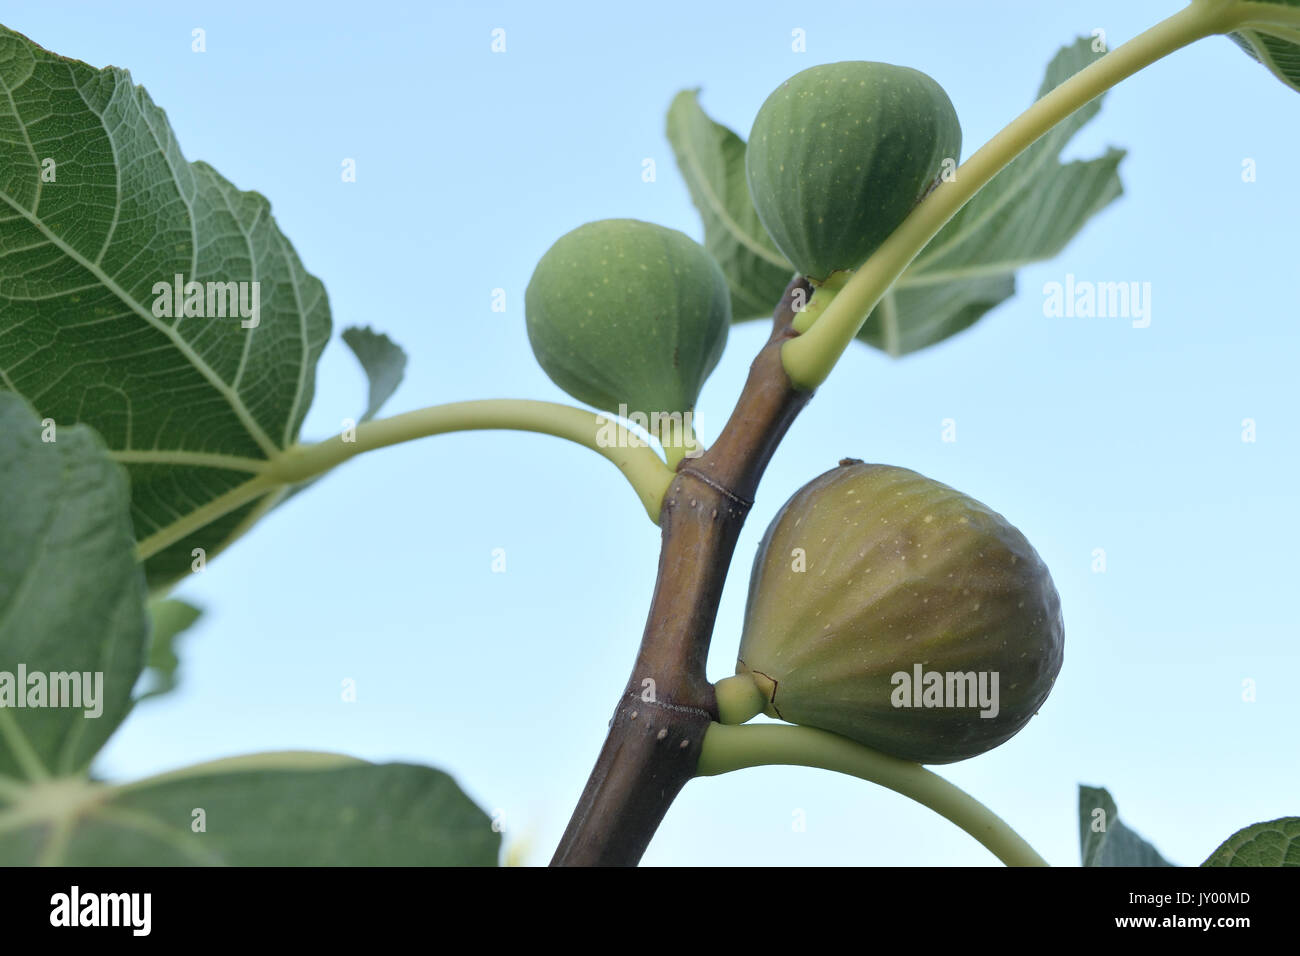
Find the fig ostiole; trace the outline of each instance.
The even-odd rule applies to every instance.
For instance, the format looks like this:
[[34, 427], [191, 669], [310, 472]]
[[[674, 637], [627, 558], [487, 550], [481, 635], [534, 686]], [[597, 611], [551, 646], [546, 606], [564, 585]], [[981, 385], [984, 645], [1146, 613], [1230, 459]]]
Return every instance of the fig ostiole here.
[[721, 357], [731, 319], [729, 289], [720, 267], [703, 247], [679, 231], [633, 219], [610, 219], [585, 224], [559, 238], [538, 262], [525, 294], [526, 328], [536, 359], [550, 378], [574, 399], [632, 420], [660, 438], [671, 460], [685, 454], [695, 439], [691, 419], [701, 387]]
[[[749, 676], [769, 716], [837, 733], [892, 756], [922, 763], [948, 763], [980, 754], [1006, 741], [1023, 727], [1046, 699], [1062, 664], [1063, 628], [1059, 599], [1046, 566], [1024, 536], [996, 512], [952, 488], [904, 468], [847, 460], [797, 491], [774, 518], [760, 544], [753, 569], [736, 674]], [[747, 692], [730, 686], [731, 712], [741, 719]]]
[[947, 160], [955, 167], [961, 148], [961, 128], [951, 101], [938, 82], [917, 70], [885, 63], [852, 61], [815, 66], [796, 74], [774, 91], [760, 108], [750, 133], [745, 158], [747, 180], [758, 217], [778, 248], [803, 275], [822, 282], [838, 271], [858, 269], [941, 177]]

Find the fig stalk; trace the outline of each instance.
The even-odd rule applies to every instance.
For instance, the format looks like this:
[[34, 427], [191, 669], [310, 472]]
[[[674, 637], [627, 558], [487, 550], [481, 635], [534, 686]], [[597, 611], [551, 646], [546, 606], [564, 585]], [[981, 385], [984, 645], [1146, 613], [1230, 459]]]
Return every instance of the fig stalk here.
[[609, 416], [558, 403], [523, 399], [486, 399], [435, 405], [359, 424], [353, 434], [341, 434], [314, 444], [293, 446], [273, 461], [267, 475], [278, 482], [289, 484], [304, 481], [328, 471], [356, 455], [379, 448], [434, 435], [473, 430], [507, 430], [526, 431], [563, 438], [593, 450], [617, 466], [637, 494], [651, 520], [658, 523], [661, 502], [673, 473], [650, 447], [612, 439], [620, 424]]
[[718, 681], [715, 686], [720, 723], [727, 725], [737, 725], [745, 723], [762, 712], [767, 704], [767, 697], [749, 674], [739, 674]]
[[852, 275], [851, 271], [839, 271], [831, 274], [826, 280], [814, 284], [814, 290], [809, 301], [795, 318], [794, 327], [801, 334], [807, 331], [830, 304]]
[[988, 808], [951, 783], [918, 764], [885, 755], [836, 734], [807, 727], [774, 725], [730, 726], [715, 724], [709, 728], [696, 772], [701, 776], [711, 776], [757, 766], [782, 765], [815, 767], [844, 773], [884, 786], [934, 810], [974, 837], [1008, 866], [1048, 866], [1047, 862], [1015, 831]]

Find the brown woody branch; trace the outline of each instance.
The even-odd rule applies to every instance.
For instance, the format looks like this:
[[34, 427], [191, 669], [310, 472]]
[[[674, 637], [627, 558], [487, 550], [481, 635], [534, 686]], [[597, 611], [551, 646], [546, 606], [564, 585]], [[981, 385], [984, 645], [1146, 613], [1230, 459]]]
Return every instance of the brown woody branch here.
[[615, 711], [604, 746], [553, 859], [552, 865], [636, 865], [680, 789], [694, 776], [705, 731], [717, 715], [715, 694], [704, 669], [721, 594], [738, 537], [767, 464], [792, 422], [813, 394], [793, 388], [781, 364], [781, 345], [793, 336], [794, 301], [806, 303], [811, 290], [802, 278], [790, 283], [775, 313], [771, 337], [755, 359], [735, 409], [716, 443], [700, 457], [683, 459], [665, 497], [661, 513], [662, 543], [657, 580], [645, 629], [633, 672]]

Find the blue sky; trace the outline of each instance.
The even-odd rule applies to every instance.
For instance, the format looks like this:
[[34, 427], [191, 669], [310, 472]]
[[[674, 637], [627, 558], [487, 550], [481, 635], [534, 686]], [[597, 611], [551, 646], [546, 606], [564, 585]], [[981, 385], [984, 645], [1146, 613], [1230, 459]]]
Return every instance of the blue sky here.
[[[1126, 820], [1177, 864], [1195, 865], [1239, 826], [1300, 811], [1294, 595], [1297, 316], [1293, 227], [1299, 216], [1300, 100], [1221, 37], [1207, 40], [1121, 85], [1066, 153], [1086, 157], [1122, 145], [1125, 193], [1055, 261], [1022, 270], [1019, 294], [970, 331], [900, 362], [856, 345], [799, 419], [772, 463], [740, 545], [715, 632], [710, 676], [731, 674], [752, 553], [771, 516], [797, 487], [847, 456], [911, 467], [987, 502], [1023, 530], [1054, 572], [1066, 619], [1065, 667], [1041, 715], [1003, 748], [941, 771], [1001, 814], [1054, 864], [1077, 865], [1076, 784], [1108, 786]], [[966, 155], [1027, 105], [1058, 46], [1100, 27], [1114, 46], [1179, 6], [1166, 2], [582, 4], [578, 3], [43, 3], [9, 7], [2, 22], [65, 56], [127, 67], [167, 112], [185, 154], [270, 197], [278, 223], [329, 291], [336, 327], [303, 435], [324, 438], [364, 404], [365, 383], [336, 330], [365, 323], [387, 332], [411, 354], [407, 377], [387, 411], [484, 396], [567, 400], [533, 362], [524, 329], [523, 292], [536, 260], [560, 234], [590, 219], [634, 216], [702, 235], [662, 130], [665, 108], [678, 89], [701, 86], [704, 108], [745, 135], [764, 97], [786, 77], [815, 63], [873, 58], [924, 69], [945, 86], [962, 120]], [[426, 762], [449, 770], [535, 863], [546, 862], [589, 771], [641, 635], [659, 537], [617, 472], [588, 451], [537, 435], [490, 433], [436, 438], [359, 458], [284, 507], [177, 592], [207, 609], [183, 647], [183, 689], [139, 708], [103, 756], [101, 770], [123, 778], [235, 753], [282, 748], [336, 750], [374, 759]], [[889, 792], [820, 770], [765, 768], [689, 784], [645, 857], [648, 864], [990, 864], [994, 858], [947, 822]], [[1070, 274], [1081, 280], [1150, 282], [1152, 320], [1045, 317], [1043, 287]], [[697, 409], [702, 439], [717, 436], [765, 330], [758, 323], [737, 327]], [[492, 574], [492, 549], [506, 549], [507, 573]], [[357, 183], [340, 182], [343, 159], [356, 159]], [[506, 30], [506, 53], [490, 52], [492, 29]], [[941, 442], [942, 419], [956, 419], [957, 442]], [[357, 703], [340, 701], [343, 679], [357, 681]], [[206, 30], [207, 53], [191, 52], [193, 28]], [[806, 31], [807, 52], [791, 52], [793, 29]], [[490, 310], [494, 288], [506, 289], [506, 312]], [[1242, 680], [1256, 681], [1257, 701], [1242, 702]], [[656, 160], [657, 181], [642, 181], [643, 159]], [[1257, 181], [1242, 182], [1243, 160], [1255, 160]], [[1257, 441], [1241, 441], [1245, 418], [1256, 422]], [[1106, 551], [1105, 573], [1092, 571], [1095, 548]]]

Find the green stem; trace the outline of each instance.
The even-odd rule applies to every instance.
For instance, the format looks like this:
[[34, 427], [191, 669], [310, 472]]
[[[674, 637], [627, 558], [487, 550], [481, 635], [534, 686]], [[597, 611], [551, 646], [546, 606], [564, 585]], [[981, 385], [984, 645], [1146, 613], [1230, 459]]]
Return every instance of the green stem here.
[[1300, 8], [1283, 6], [1276, 2], [1251, 2], [1251, 0], [1193, 0], [1194, 3], [1200, 3], [1217, 8], [1226, 7], [1225, 13], [1233, 17], [1233, 25], [1248, 24], [1255, 26], [1300, 27]]
[[527, 400], [500, 399], [461, 402], [430, 407], [360, 424], [352, 433], [346, 432], [316, 444], [296, 444], [270, 460], [262, 472], [137, 544], [137, 556], [142, 562], [226, 514], [282, 486], [303, 482], [326, 472], [363, 452], [433, 435], [468, 430], [497, 429], [528, 431], [561, 437], [587, 447], [614, 463], [632, 485], [651, 520], [657, 523], [662, 499], [675, 474], [653, 450], [634, 436], [614, 418], [556, 403]]
[[157, 532], [137, 542], [137, 559], [143, 562], [214, 521], [263, 496], [279, 487], [281, 482], [268, 476], [269, 472], [263, 472], [231, 489]]
[[743, 724], [764, 711], [767, 700], [749, 673], [720, 679], [714, 686], [720, 723], [728, 725], [736, 725]]
[[15, 762], [28, 780], [37, 781], [48, 779], [50, 775], [33, 746], [21, 729], [16, 717], [12, 716], [11, 711], [7, 709], [0, 709], [0, 735], [4, 740], [13, 756]]
[[1000, 818], [964, 791], [918, 764], [881, 754], [842, 736], [807, 727], [770, 724], [731, 726], [713, 723], [706, 732], [697, 772], [698, 776], [711, 776], [755, 766], [784, 765], [816, 767], [852, 775], [882, 785], [933, 809], [971, 835], [1009, 866], [1047, 866], [1046, 861]]
[[674, 474], [648, 445], [635, 438], [612, 417], [556, 403], [528, 400], [497, 399], [461, 402], [429, 407], [361, 424], [350, 437], [346, 433], [314, 445], [292, 447], [269, 469], [268, 476], [296, 483], [329, 470], [360, 453], [427, 436], [467, 430], [498, 429], [529, 431], [563, 438], [593, 450], [616, 465], [634, 488], [652, 521], [657, 523], [662, 499]]
[[814, 290], [811, 297], [795, 317], [792, 328], [801, 334], [807, 331], [824, 312], [831, 302], [852, 276], [852, 270], [836, 271], [821, 283], [813, 283]]
[[962, 164], [953, 179], [942, 183], [919, 204], [838, 293], [808, 331], [784, 344], [782, 356], [786, 373], [799, 388], [814, 389], [823, 382], [877, 304], [913, 260], [956, 213], [1015, 158], [1059, 122], [1124, 79], [1173, 52], [1203, 37], [1232, 29], [1243, 17], [1239, 10], [1219, 2], [1198, 2], [1194, 3], [1098, 59], [1041, 98]]
[[[704, 451], [698, 442], [692, 422], [688, 420], [683, 422], [683, 426], [679, 429], [669, 420], [664, 420], [660, 426], [658, 438], [664, 450], [667, 467], [674, 472], [679, 464], [687, 456], [688, 452], [699, 452], [693, 457], [697, 457]], [[690, 414], [693, 420], [693, 410]]]

